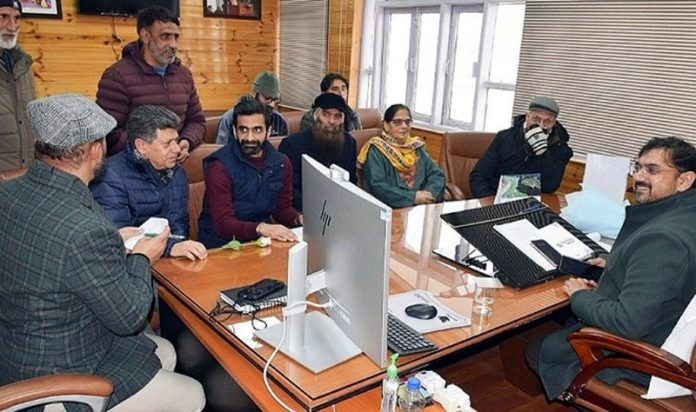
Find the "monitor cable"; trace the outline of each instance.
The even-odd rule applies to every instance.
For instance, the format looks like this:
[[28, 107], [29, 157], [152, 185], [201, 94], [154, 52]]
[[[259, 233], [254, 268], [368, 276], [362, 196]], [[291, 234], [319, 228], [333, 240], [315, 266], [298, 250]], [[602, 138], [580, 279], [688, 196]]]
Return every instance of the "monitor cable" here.
[[275, 357], [282, 346], [286, 335], [287, 327], [287, 316], [291, 314], [296, 307], [308, 305], [317, 308], [327, 308], [332, 306], [332, 302], [328, 302], [324, 304], [319, 304], [308, 301], [298, 301], [282, 309], [283, 317], [283, 329], [279, 343], [271, 354], [266, 363], [263, 370], [263, 378], [265, 386], [272, 397], [279, 405], [289, 412], [294, 412], [294, 410], [284, 403], [273, 391], [268, 380], [268, 370], [274, 357]]

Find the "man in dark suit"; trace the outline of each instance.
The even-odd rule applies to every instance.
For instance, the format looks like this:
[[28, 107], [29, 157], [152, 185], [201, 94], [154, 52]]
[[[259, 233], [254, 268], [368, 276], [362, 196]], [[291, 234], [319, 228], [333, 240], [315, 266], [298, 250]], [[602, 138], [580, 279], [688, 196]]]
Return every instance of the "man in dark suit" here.
[[195, 380], [172, 372], [176, 362], [176, 356], [170, 343], [164, 339], [143, 334], [154, 294], [149, 265], [162, 255], [169, 233], [168, 229], [156, 237], [139, 241], [129, 255], [124, 251], [123, 238], [132, 227], [119, 232], [92, 197], [87, 185], [95, 177], [104, 161], [106, 150], [105, 136], [116, 126], [116, 120], [91, 101], [75, 94], [65, 94], [33, 101], [27, 106], [28, 119], [36, 137], [35, 149], [37, 158], [24, 176], [0, 185], [0, 308], [0, 385], [38, 376], [65, 373], [85, 373], [106, 377], [114, 384], [114, 391], [108, 404], [109, 410], [167, 410], [190, 411], [201, 410], [205, 403], [202, 387]]
[[[578, 358], [567, 341], [567, 335], [586, 326], [598, 328], [628, 339], [647, 342], [657, 346], [662, 345], [696, 292], [696, 225], [692, 224], [696, 217], [696, 149], [681, 139], [671, 138], [654, 138], [641, 149], [634, 174], [634, 192], [637, 205], [627, 207], [625, 221], [606, 261], [600, 259], [593, 263], [606, 267], [598, 284], [586, 279], [570, 278], [562, 289], [570, 298], [571, 309], [578, 323], [547, 336], [540, 345], [529, 345], [527, 356], [530, 366], [538, 371], [549, 399], [554, 399], [564, 391], [580, 370]], [[625, 378], [647, 385], [648, 376], [618, 369], [607, 369], [597, 376], [608, 383]]]

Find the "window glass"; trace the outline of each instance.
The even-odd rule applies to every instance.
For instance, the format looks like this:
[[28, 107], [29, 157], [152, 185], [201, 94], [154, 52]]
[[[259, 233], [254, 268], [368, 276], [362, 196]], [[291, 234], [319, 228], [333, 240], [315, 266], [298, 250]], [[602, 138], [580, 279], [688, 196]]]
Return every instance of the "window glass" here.
[[469, 123], [473, 121], [474, 102], [478, 75], [477, 67], [478, 63], [483, 15], [481, 12], [459, 12], [458, 17], [454, 54], [454, 62], [453, 79], [451, 83], [451, 103], [449, 119]]
[[419, 41], [418, 66], [416, 76], [415, 112], [430, 117], [432, 113], [432, 109], [433, 95], [435, 83], [435, 74], [437, 58], [437, 46], [438, 42], [440, 17], [439, 13], [426, 13], [421, 15], [420, 32]]
[[509, 128], [512, 123], [512, 115], [514, 96], [514, 91], [495, 89], [489, 89], [487, 95], [487, 100], [485, 122], [484, 131], [491, 132], [495, 132]]
[[525, 4], [500, 4], [497, 10], [493, 42], [489, 79], [491, 82], [515, 84], [519, 63], [519, 59], [525, 10]]
[[406, 90], [408, 75], [408, 66], [410, 42], [411, 20], [411, 13], [392, 13], [389, 20], [388, 31], [388, 43], [386, 49], [387, 54], [386, 59], [386, 63], [383, 106], [386, 107], [396, 103], [404, 103], [406, 99]]

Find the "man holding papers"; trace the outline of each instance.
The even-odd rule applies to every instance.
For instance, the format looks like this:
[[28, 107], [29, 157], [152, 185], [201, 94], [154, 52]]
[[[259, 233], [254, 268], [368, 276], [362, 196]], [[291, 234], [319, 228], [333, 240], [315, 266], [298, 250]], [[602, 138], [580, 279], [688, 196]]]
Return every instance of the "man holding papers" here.
[[64, 94], [33, 101], [27, 105], [28, 119], [36, 137], [35, 150], [37, 157], [25, 175], [0, 186], [0, 272], [0, 386], [32, 377], [74, 373], [91, 374], [108, 378], [115, 387], [108, 404], [109, 411], [156, 410], [179, 411], [200, 411], [205, 403], [203, 388], [195, 380], [173, 372], [177, 357], [172, 345], [162, 338], [143, 334], [153, 300], [154, 287], [149, 268], [162, 254], [169, 232], [165, 229], [159, 236], [142, 240], [135, 245], [132, 253], [126, 254], [118, 231], [89, 193], [87, 185], [97, 173], [106, 155], [106, 136], [116, 125], [116, 120], [91, 101], [75, 94]]
[[180, 150], [178, 133], [179, 117], [170, 110], [158, 106], [144, 105], [136, 108], [131, 112], [126, 125], [128, 141], [123, 150], [106, 161], [104, 171], [90, 187], [96, 201], [101, 205], [117, 227], [140, 226], [152, 217], [167, 219], [171, 233], [164, 252], [164, 256], [185, 257], [192, 260], [205, 258], [207, 254], [205, 247], [199, 242], [188, 240], [189, 225], [188, 206], [188, 180], [184, 171], [177, 163]]
[[[579, 371], [579, 363], [576, 355], [567, 341], [568, 334], [586, 326], [598, 328], [628, 339], [648, 342], [659, 347], [663, 343], [696, 292], [696, 236], [696, 192], [693, 188], [696, 181], [696, 149], [679, 138], [653, 138], [641, 149], [634, 174], [634, 192], [637, 205], [627, 207], [625, 221], [605, 263], [605, 271], [597, 285], [587, 279], [571, 278], [562, 289], [569, 295], [571, 308], [579, 323], [545, 337], [540, 346], [530, 345], [527, 355], [531, 368], [536, 366], [549, 399], [554, 399], [564, 391]], [[599, 374], [600, 378], [610, 383], [627, 378], [647, 385], [648, 376], [611, 368]]]

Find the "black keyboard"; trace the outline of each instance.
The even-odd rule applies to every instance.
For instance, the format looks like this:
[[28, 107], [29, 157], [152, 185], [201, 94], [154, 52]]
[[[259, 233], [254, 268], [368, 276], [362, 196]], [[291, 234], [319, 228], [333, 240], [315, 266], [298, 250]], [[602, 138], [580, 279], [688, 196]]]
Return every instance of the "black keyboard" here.
[[388, 328], [387, 339], [388, 347], [393, 351], [402, 355], [406, 355], [426, 351], [437, 350], [438, 347], [412, 328], [392, 315], [388, 313]]

